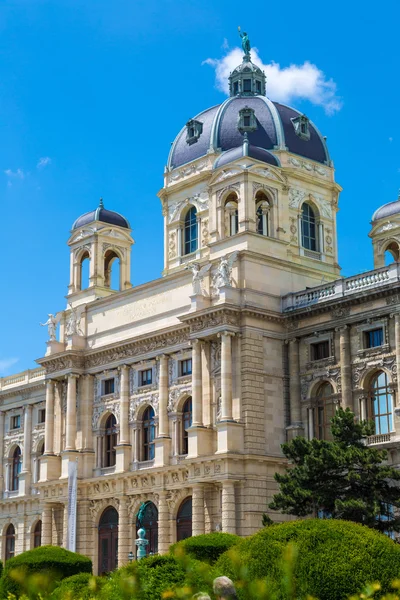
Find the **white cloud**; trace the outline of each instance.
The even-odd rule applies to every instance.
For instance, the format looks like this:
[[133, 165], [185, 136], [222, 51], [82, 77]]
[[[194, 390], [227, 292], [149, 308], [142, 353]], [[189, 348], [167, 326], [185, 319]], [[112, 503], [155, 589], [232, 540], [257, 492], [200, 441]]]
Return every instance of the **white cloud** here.
[[25, 178], [25, 174], [22, 170], [18, 168], [16, 171], [12, 171], [11, 169], [7, 169], [3, 172], [8, 176], [6, 177], [12, 178], [23, 179]]
[[41, 157], [38, 162], [37, 164], [37, 168], [40, 169], [44, 168], [50, 164], [52, 162], [50, 157], [46, 156], [47, 157]]
[[11, 367], [16, 364], [19, 360], [18, 358], [9, 358], [1, 359], [0, 357], [0, 376], [6, 375]]
[[[283, 68], [277, 63], [263, 64], [258, 55], [257, 49], [252, 48], [252, 61], [265, 72], [267, 79], [267, 95], [273, 100], [288, 103], [296, 99], [305, 99], [316, 105], [322, 106], [327, 114], [333, 114], [342, 108], [342, 101], [337, 95], [337, 84], [331, 79], [327, 79], [326, 75], [315, 65], [307, 61], [300, 65], [293, 64]], [[227, 94], [229, 90], [228, 78], [233, 69], [242, 62], [243, 54], [242, 49], [235, 48], [220, 59], [213, 59], [209, 58], [202, 63], [211, 65], [216, 71], [216, 84], [217, 88]]]

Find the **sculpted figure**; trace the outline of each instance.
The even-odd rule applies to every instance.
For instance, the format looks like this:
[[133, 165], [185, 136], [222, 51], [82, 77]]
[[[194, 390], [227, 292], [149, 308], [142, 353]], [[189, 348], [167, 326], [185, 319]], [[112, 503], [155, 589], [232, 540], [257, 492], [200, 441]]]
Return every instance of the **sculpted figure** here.
[[199, 263], [193, 263], [186, 266], [186, 269], [191, 270], [193, 278], [192, 280], [193, 290], [193, 295], [204, 295], [204, 290], [202, 284], [204, 278], [206, 274], [211, 268], [211, 263], [200, 268]]
[[76, 310], [69, 304], [71, 311], [66, 324], [66, 336], [79, 335], [83, 336], [83, 332], [80, 328], [80, 321], [81, 319]]
[[48, 328], [48, 333], [50, 342], [51, 341], [56, 341], [56, 335], [57, 319], [52, 313], [48, 314], [48, 320], [44, 323], [40, 323], [40, 326], [47, 326]]
[[251, 47], [249, 38], [247, 33], [245, 32], [241, 33], [240, 26], [238, 28], [239, 34], [242, 39], [242, 48], [245, 55], [249, 55], [250, 53]]
[[213, 279], [212, 286], [217, 293], [219, 293], [219, 289], [224, 286], [231, 286], [232, 282], [232, 269], [233, 265], [236, 260], [238, 255], [238, 251], [234, 251], [230, 256], [226, 255], [220, 259], [220, 263], [218, 266], [217, 272], [214, 275]]

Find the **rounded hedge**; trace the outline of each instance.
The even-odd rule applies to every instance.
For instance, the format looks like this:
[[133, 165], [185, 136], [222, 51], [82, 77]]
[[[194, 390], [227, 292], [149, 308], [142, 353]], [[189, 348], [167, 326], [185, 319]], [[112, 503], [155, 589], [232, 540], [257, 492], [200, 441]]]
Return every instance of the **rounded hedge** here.
[[14, 594], [18, 597], [25, 590], [29, 588], [31, 596], [34, 595], [36, 586], [42, 587], [45, 586], [49, 590], [53, 587], [62, 579], [81, 573], [92, 573], [92, 561], [87, 557], [56, 546], [42, 546], [23, 553], [8, 560], [5, 564], [3, 575], [1, 579], [0, 590], [0, 597], [7, 597], [8, 593]]
[[95, 577], [88, 573], [80, 573], [63, 579], [50, 596], [50, 600], [89, 600], [97, 595], [105, 583], [105, 579], [100, 577]]
[[[341, 600], [362, 590], [367, 583], [380, 582], [383, 593], [389, 591], [392, 581], [400, 576], [400, 546], [383, 534], [358, 524], [346, 521], [313, 519], [285, 523], [265, 528], [256, 534], [240, 542], [237, 546], [221, 556], [215, 566], [216, 571], [237, 581], [242, 577], [245, 569], [247, 577], [250, 581], [267, 578], [270, 590], [280, 598], [284, 597], [283, 587], [288, 565], [284, 565], [283, 555], [290, 542], [297, 549], [293, 567], [296, 598], [303, 599], [309, 595], [324, 600]], [[241, 598], [250, 598], [250, 592], [239, 588], [238, 593]]]
[[179, 554], [181, 550], [188, 555], [198, 560], [214, 564], [222, 554], [238, 543], [242, 539], [238, 536], [233, 534], [218, 532], [204, 534], [187, 538], [171, 546], [170, 551], [173, 554]]

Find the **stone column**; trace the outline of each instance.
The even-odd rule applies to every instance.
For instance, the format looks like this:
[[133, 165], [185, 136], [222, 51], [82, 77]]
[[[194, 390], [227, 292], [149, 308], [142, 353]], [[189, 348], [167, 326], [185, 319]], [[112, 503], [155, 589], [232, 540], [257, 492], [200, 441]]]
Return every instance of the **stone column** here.
[[290, 425], [288, 428], [288, 435], [289, 439], [302, 434], [303, 430], [301, 419], [301, 395], [300, 372], [299, 349], [299, 341], [295, 337], [294, 339], [289, 340], [289, 380], [290, 402]]
[[230, 332], [224, 332], [218, 335], [221, 337], [221, 417], [220, 421], [233, 421], [232, 410], [232, 354], [231, 339], [234, 334]]
[[66, 451], [76, 451], [76, 396], [78, 375], [74, 374], [68, 374], [67, 395], [66, 425]]
[[4, 411], [0, 411], [0, 494], [2, 494], [4, 490], [4, 473], [3, 469], [4, 459], [4, 433], [5, 415]]
[[63, 525], [62, 540], [62, 544], [65, 549], [68, 549], [68, 503], [64, 503], [63, 512]]
[[395, 344], [396, 354], [397, 376], [398, 381], [397, 385], [398, 386], [397, 393], [397, 402], [400, 402], [400, 314], [395, 314]]
[[82, 418], [82, 449], [93, 451], [92, 413], [93, 411], [94, 387], [93, 389], [94, 379], [92, 375], [86, 374], [81, 378], [82, 390], [81, 405], [80, 409]]
[[45, 504], [42, 513], [42, 545], [51, 545], [52, 541], [52, 507]]
[[54, 455], [54, 382], [51, 380], [47, 380], [46, 385], [46, 397], [45, 420], [45, 442], [44, 455]]
[[120, 371], [121, 376], [120, 385], [120, 436], [119, 445], [130, 445], [129, 432], [129, 367], [126, 365], [122, 365]]
[[159, 377], [159, 428], [158, 437], [169, 437], [168, 416], [168, 379], [168, 355], [162, 355], [159, 359], [160, 366]]
[[235, 482], [230, 480], [222, 482], [222, 505], [221, 509], [222, 515], [222, 530], [223, 532], [236, 534], [236, 514], [235, 491]]
[[200, 535], [205, 533], [205, 516], [204, 493], [204, 484], [197, 484], [192, 487], [192, 536]]
[[119, 497], [119, 509], [118, 532], [118, 568], [128, 563], [128, 556], [130, 549], [130, 526], [128, 512], [128, 500], [126, 496]]
[[167, 501], [167, 493], [168, 492], [164, 491], [159, 492], [158, 513], [158, 550], [159, 554], [164, 554], [168, 553], [170, 544], [170, 518], [169, 509]]
[[192, 405], [193, 409], [192, 426], [203, 426], [203, 410], [202, 387], [202, 363], [201, 348], [202, 344], [198, 339], [192, 341]]
[[22, 472], [31, 472], [31, 448], [32, 426], [32, 405], [26, 405], [24, 413], [24, 448], [22, 460]]
[[349, 408], [353, 411], [352, 386], [351, 357], [350, 340], [350, 332], [349, 328], [346, 324], [345, 326], [338, 328], [340, 336], [340, 354], [341, 376], [342, 398], [342, 408]]

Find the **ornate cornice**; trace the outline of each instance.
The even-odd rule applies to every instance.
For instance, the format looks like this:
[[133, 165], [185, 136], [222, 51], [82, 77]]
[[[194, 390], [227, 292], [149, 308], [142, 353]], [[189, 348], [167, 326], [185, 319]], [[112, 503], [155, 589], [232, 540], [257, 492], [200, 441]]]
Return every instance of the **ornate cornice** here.
[[221, 330], [222, 327], [227, 327], [236, 330], [238, 330], [240, 326], [240, 309], [237, 307], [232, 307], [220, 306], [212, 310], [208, 309], [180, 317], [180, 320], [189, 326], [191, 336], [203, 332], [216, 329], [215, 333]]

